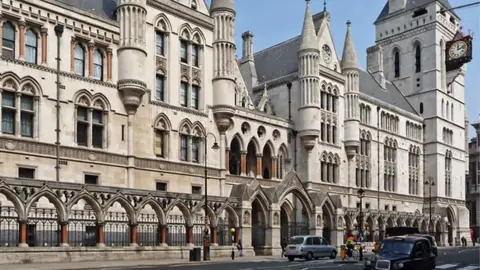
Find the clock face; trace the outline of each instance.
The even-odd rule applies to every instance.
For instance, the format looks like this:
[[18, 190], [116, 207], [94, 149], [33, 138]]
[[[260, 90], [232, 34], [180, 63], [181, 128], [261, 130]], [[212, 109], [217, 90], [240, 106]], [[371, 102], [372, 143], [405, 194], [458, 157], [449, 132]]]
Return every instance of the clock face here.
[[460, 40], [461, 41], [457, 41], [451, 45], [448, 52], [449, 56], [453, 59], [457, 59], [466, 55], [468, 47], [468, 46], [465, 42]]
[[322, 50], [322, 56], [324, 60], [326, 63], [330, 63], [332, 59], [332, 53], [330, 47], [327, 45], [323, 45]]

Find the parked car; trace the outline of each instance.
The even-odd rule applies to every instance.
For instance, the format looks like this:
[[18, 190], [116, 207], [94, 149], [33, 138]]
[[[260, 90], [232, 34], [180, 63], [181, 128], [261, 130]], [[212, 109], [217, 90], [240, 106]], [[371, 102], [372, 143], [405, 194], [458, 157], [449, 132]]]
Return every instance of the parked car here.
[[332, 259], [336, 258], [337, 254], [336, 248], [328, 244], [326, 240], [319, 236], [311, 235], [306, 235], [304, 236], [297, 236], [290, 238], [285, 250], [285, 257], [287, 257], [289, 261], [294, 261], [295, 258], [303, 258], [308, 261], [313, 259], [317, 259], [323, 257], [328, 257]]
[[374, 257], [369, 258], [365, 261], [364, 270], [384, 270], [399, 269], [422, 270], [434, 270], [436, 265], [436, 257], [433, 252], [433, 250], [428, 239], [418, 236], [397, 236], [384, 239], [378, 252]]

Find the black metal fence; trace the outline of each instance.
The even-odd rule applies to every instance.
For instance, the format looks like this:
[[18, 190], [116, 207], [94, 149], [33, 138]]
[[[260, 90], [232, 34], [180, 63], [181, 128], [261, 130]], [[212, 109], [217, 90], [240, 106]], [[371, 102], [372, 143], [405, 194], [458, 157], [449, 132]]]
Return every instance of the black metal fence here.
[[150, 214], [145, 214], [141, 213], [138, 218], [137, 233], [137, 241], [138, 245], [143, 246], [155, 246], [160, 244], [161, 229], [156, 213]]
[[130, 246], [130, 223], [129, 218], [127, 213], [123, 212], [107, 212], [105, 217], [104, 234], [104, 240], [106, 246]]
[[224, 221], [225, 220], [220, 220], [218, 223], [216, 230], [217, 234], [217, 239], [218, 245], [223, 246], [228, 245], [232, 245], [233, 235], [230, 230], [234, 226], [229, 226], [228, 222]]
[[167, 217], [167, 244], [170, 246], [185, 246], [186, 244], [186, 223], [183, 216], [179, 215], [171, 215]]
[[193, 217], [193, 243], [196, 246], [201, 246], [203, 245], [203, 241], [205, 226], [204, 216], [201, 216], [197, 215]]
[[252, 224], [252, 246], [255, 248], [263, 247], [265, 246], [266, 226], [263, 224]]
[[16, 247], [19, 241], [19, 230], [18, 215], [14, 207], [4, 206], [0, 206], [0, 247]]
[[27, 233], [27, 244], [32, 247], [37, 246], [59, 246], [60, 242], [60, 226], [58, 222], [58, 217], [56, 209], [32, 208], [28, 214]]
[[94, 211], [90, 210], [72, 210], [69, 215], [68, 234], [68, 242], [70, 246], [96, 246], [97, 242], [97, 219]]
[[289, 238], [294, 236], [301, 235], [308, 235], [309, 233], [309, 226], [307, 222], [292, 222], [288, 223], [288, 236]]

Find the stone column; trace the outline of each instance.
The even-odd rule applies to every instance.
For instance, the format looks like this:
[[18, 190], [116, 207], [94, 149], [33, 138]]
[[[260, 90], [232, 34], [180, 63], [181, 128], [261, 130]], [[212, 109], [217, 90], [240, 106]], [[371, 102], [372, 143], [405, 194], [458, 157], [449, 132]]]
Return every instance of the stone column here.
[[88, 43], [88, 64], [89, 76], [90, 78], [94, 78], [94, 70], [93, 59], [95, 43], [94, 44], [93, 40], [90, 40]]
[[60, 222], [61, 229], [61, 233], [60, 246], [63, 247], [67, 247], [69, 246], [68, 241], [68, 222], [62, 222], [61, 224]]
[[42, 27], [41, 30], [41, 40], [42, 48], [41, 61], [41, 65], [47, 65], [47, 60], [48, 44], [47, 40], [48, 32], [48, 28], [44, 27]]
[[230, 167], [229, 161], [229, 157], [230, 149], [228, 148], [226, 148], [225, 153], [225, 169], [228, 175], [229, 171], [229, 165]]
[[19, 242], [18, 247], [19, 247], [23, 248], [28, 247], [27, 240], [27, 221], [20, 221], [20, 220], [18, 221], [19, 225]]
[[271, 256], [281, 256], [282, 251], [281, 244], [281, 240], [280, 217], [280, 206], [275, 203], [271, 205], [271, 209], [268, 213], [268, 217], [266, 235], [266, 246], [271, 246]]
[[[3, 15], [0, 9], [0, 28], [4, 29], [3, 28]], [[3, 38], [3, 31], [0, 31], [0, 40], [4, 39]], [[2, 54], [2, 50], [0, 50], [0, 57]]]
[[25, 20], [23, 17], [19, 20], [18, 24], [19, 30], [19, 60], [25, 60], [25, 29], [26, 25]]
[[112, 57], [113, 51], [111, 47], [107, 48], [107, 81], [110, 82], [112, 81], [112, 67], [113, 69], [112, 62]]
[[277, 177], [277, 163], [278, 157], [272, 157], [271, 173], [271, 177], [272, 179], [276, 179]]
[[242, 176], [246, 176], [247, 172], [246, 173], [247, 169], [247, 153], [246, 151], [242, 151], [241, 154], [241, 174]]
[[160, 246], [168, 246], [167, 241], [167, 225], [160, 225]]
[[127, 128], [128, 152], [127, 150], [128, 156], [127, 178], [127, 184], [128, 188], [132, 188], [134, 187], [135, 177], [135, 167], [134, 146], [134, 120], [136, 111], [132, 110], [128, 110], [127, 114], [128, 114], [127, 118], [128, 124]]
[[322, 207], [317, 206], [316, 208], [315, 206], [315, 213], [310, 217], [309, 222], [309, 230], [311, 235], [323, 235], [323, 216]]
[[70, 51], [70, 72], [74, 72], [75, 70], [75, 63], [74, 58], [75, 60], [75, 43], [76, 45], [75, 38], [73, 37], [71, 38]]
[[210, 227], [211, 237], [211, 244], [214, 246], [218, 246], [217, 239], [217, 228], [213, 226]]
[[246, 255], [254, 255], [252, 245], [252, 229], [251, 206], [250, 202], [245, 202], [245, 201], [241, 203], [239, 211], [239, 223], [240, 229], [237, 228], [235, 234], [235, 239], [237, 243], [240, 238], [242, 241], [245, 256]]
[[130, 246], [138, 246], [137, 241], [137, 225], [139, 224], [130, 224]]
[[97, 247], [105, 247], [104, 238], [104, 224], [100, 223], [98, 223], [97, 226]]
[[256, 174], [257, 178], [261, 178], [263, 177], [262, 170], [263, 169], [262, 164], [262, 159], [263, 155], [259, 154], [257, 154], [256, 165]]
[[193, 226], [187, 226], [186, 229], [186, 234], [187, 240], [186, 238], [187, 245], [191, 246], [195, 245], [193, 243]]

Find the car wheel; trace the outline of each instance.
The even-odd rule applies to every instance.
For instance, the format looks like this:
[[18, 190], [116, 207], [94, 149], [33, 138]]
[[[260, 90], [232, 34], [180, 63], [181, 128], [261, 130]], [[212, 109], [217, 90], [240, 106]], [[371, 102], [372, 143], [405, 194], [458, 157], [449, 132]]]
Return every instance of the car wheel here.
[[337, 252], [336, 251], [332, 251], [331, 256], [330, 254], [330, 259], [335, 259], [337, 255]]
[[294, 257], [292, 256], [288, 256], [288, 260], [291, 262], [294, 261]]
[[313, 256], [314, 255], [310, 252], [306, 255], [305, 259], [308, 261], [312, 260]]

